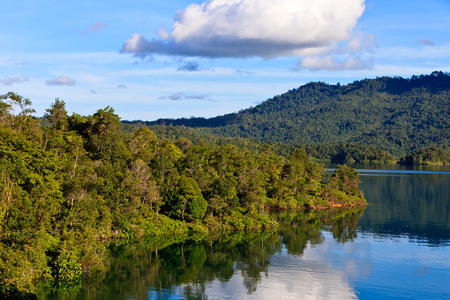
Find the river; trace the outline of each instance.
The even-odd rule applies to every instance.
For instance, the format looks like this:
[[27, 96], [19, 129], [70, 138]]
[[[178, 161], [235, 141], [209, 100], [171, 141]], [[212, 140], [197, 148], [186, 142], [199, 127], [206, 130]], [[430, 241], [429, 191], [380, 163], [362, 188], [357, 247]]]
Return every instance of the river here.
[[409, 168], [392, 165], [382, 166], [365, 166], [356, 166], [363, 182], [359, 185], [370, 205], [365, 208], [337, 209], [330, 211], [318, 211], [307, 214], [283, 214], [278, 216], [281, 224], [280, 230], [269, 232], [237, 233], [208, 240], [170, 241], [144, 241], [140, 243], [111, 246], [112, 257], [107, 275], [71, 291], [42, 294], [39, 299], [259, 299], [450, 299], [450, 167], [421, 167]]

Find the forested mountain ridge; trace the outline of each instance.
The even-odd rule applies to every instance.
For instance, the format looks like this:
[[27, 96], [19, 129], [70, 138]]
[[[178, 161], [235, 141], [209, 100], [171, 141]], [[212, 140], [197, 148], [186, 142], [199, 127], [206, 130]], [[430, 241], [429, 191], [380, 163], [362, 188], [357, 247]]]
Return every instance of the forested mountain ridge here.
[[203, 118], [177, 119], [162, 119], [144, 123], [149, 126], [156, 125], [172, 125], [196, 128], [199, 133], [235, 137], [252, 138], [263, 141], [279, 142], [300, 145], [311, 145], [354, 142], [377, 147], [397, 155], [405, 154], [422, 148], [434, 146], [445, 147], [450, 146], [450, 73], [434, 72], [429, 75], [412, 76], [408, 79], [397, 77], [382, 77], [357, 81], [347, 85], [333, 85], [320, 82], [312, 82], [265, 101], [259, 105], [234, 113], [207, 119]]

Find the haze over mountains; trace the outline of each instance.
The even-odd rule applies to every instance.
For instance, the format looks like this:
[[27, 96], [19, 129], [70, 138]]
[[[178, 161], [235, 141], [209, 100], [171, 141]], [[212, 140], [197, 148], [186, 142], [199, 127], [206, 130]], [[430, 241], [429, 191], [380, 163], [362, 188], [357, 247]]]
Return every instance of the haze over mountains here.
[[432, 146], [446, 147], [450, 146], [450, 74], [436, 71], [428, 75], [413, 76], [407, 79], [399, 77], [382, 77], [357, 81], [347, 85], [333, 85], [320, 82], [312, 82], [265, 101], [258, 105], [238, 112], [212, 118], [162, 119], [144, 123], [149, 126], [156, 125], [167, 125], [182, 126], [194, 128], [196, 132], [224, 137], [234, 137], [253, 138], [257, 140], [299, 145], [311, 145], [354, 142], [377, 147], [397, 155]]

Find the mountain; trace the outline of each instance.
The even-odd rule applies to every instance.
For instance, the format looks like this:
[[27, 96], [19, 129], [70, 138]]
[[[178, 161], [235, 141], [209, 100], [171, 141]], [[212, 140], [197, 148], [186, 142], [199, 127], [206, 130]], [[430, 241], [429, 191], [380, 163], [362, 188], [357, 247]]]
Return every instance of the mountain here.
[[399, 77], [379, 77], [375, 79], [365, 79], [345, 85], [334, 85], [321, 82], [311, 82], [265, 101], [259, 105], [238, 112], [212, 118], [168, 119], [161, 119], [151, 122], [145, 122], [146, 126], [161, 125], [169, 125], [191, 127], [201, 134], [211, 134], [223, 137], [232, 137], [251, 138], [262, 141], [277, 142], [296, 145], [313, 145], [350, 142], [376, 147], [390, 152], [396, 156], [427, 147], [436, 146], [447, 148], [450, 144], [450, 73], [436, 71], [428, 75], [413, 76], [407, 79]]

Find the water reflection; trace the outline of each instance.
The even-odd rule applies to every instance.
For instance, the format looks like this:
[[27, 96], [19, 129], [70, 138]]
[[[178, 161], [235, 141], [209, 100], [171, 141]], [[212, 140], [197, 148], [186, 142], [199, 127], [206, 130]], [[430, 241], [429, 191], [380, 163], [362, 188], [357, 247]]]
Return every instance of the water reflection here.
[[150, 240], [137, 244], [110, 245], [111, 255], [109, 271], [105, 277], [85, 285], [80, 291], [65, 294], [41, 296], [41, 299], [218, 299], [235, 299], [245, 297], [264, 299], [270, 299], [282, 290], [284, 299], [298, 299], [300, 295], [327, 295], [336, 294], [354, 297], [354, 293], [340, 271], [332, 269], [322, 260], [308, 258], [305, 254], [305, 249], [319, 245], [324, 241], [322, 230], [329, 231], [340, 244], [354, 239], [357, 235], [357, 222], [364, 209], [360, 208], [325, 210], [299, 214], [282, 214], [278, 216], [281, 227], [280, 231], [269, 232], [235, 233], [197, 242], [192, 240], [176, 241], [164, 247], [161, 241]]
[[401, 174], [402, 168], [395, 166], [397, 176], [382, 176], [377, 172], [366, 172], [361, 187], [370, 204], [365, 210], [356, 208], [316, 211], [303, 214], [277, 214], [280, 224], [280, 230], [271, 232], [237, 233], [214, 237], [199, 241], [174, 237], [157, 240], [152, 239], [133, 244], [110, 245], [107, 262], [109, 271], [96, 281], [84, 284], [81, 290], [56, 294], [43, 290], [40, 299], [204, 299], [383, 299], [388, 298], [403, 299], [450, 299], [450, 288], [447, 283], [450, 276], [450, 200], [450, 176], [441, 174], [405, 173]]
[[407, 236], [413, 240], [422, 240], [426, 245], [435, 246], [447, 246], [450, 239], [450, 176], [439, 173], [428, 174], [422, 173], [410, 173], [405, 176], [394, 177], [380, 176], [364, 176], [363, 181], [360, 187], [371, 207], [360, 221], [361, 230], [387, 236]]

